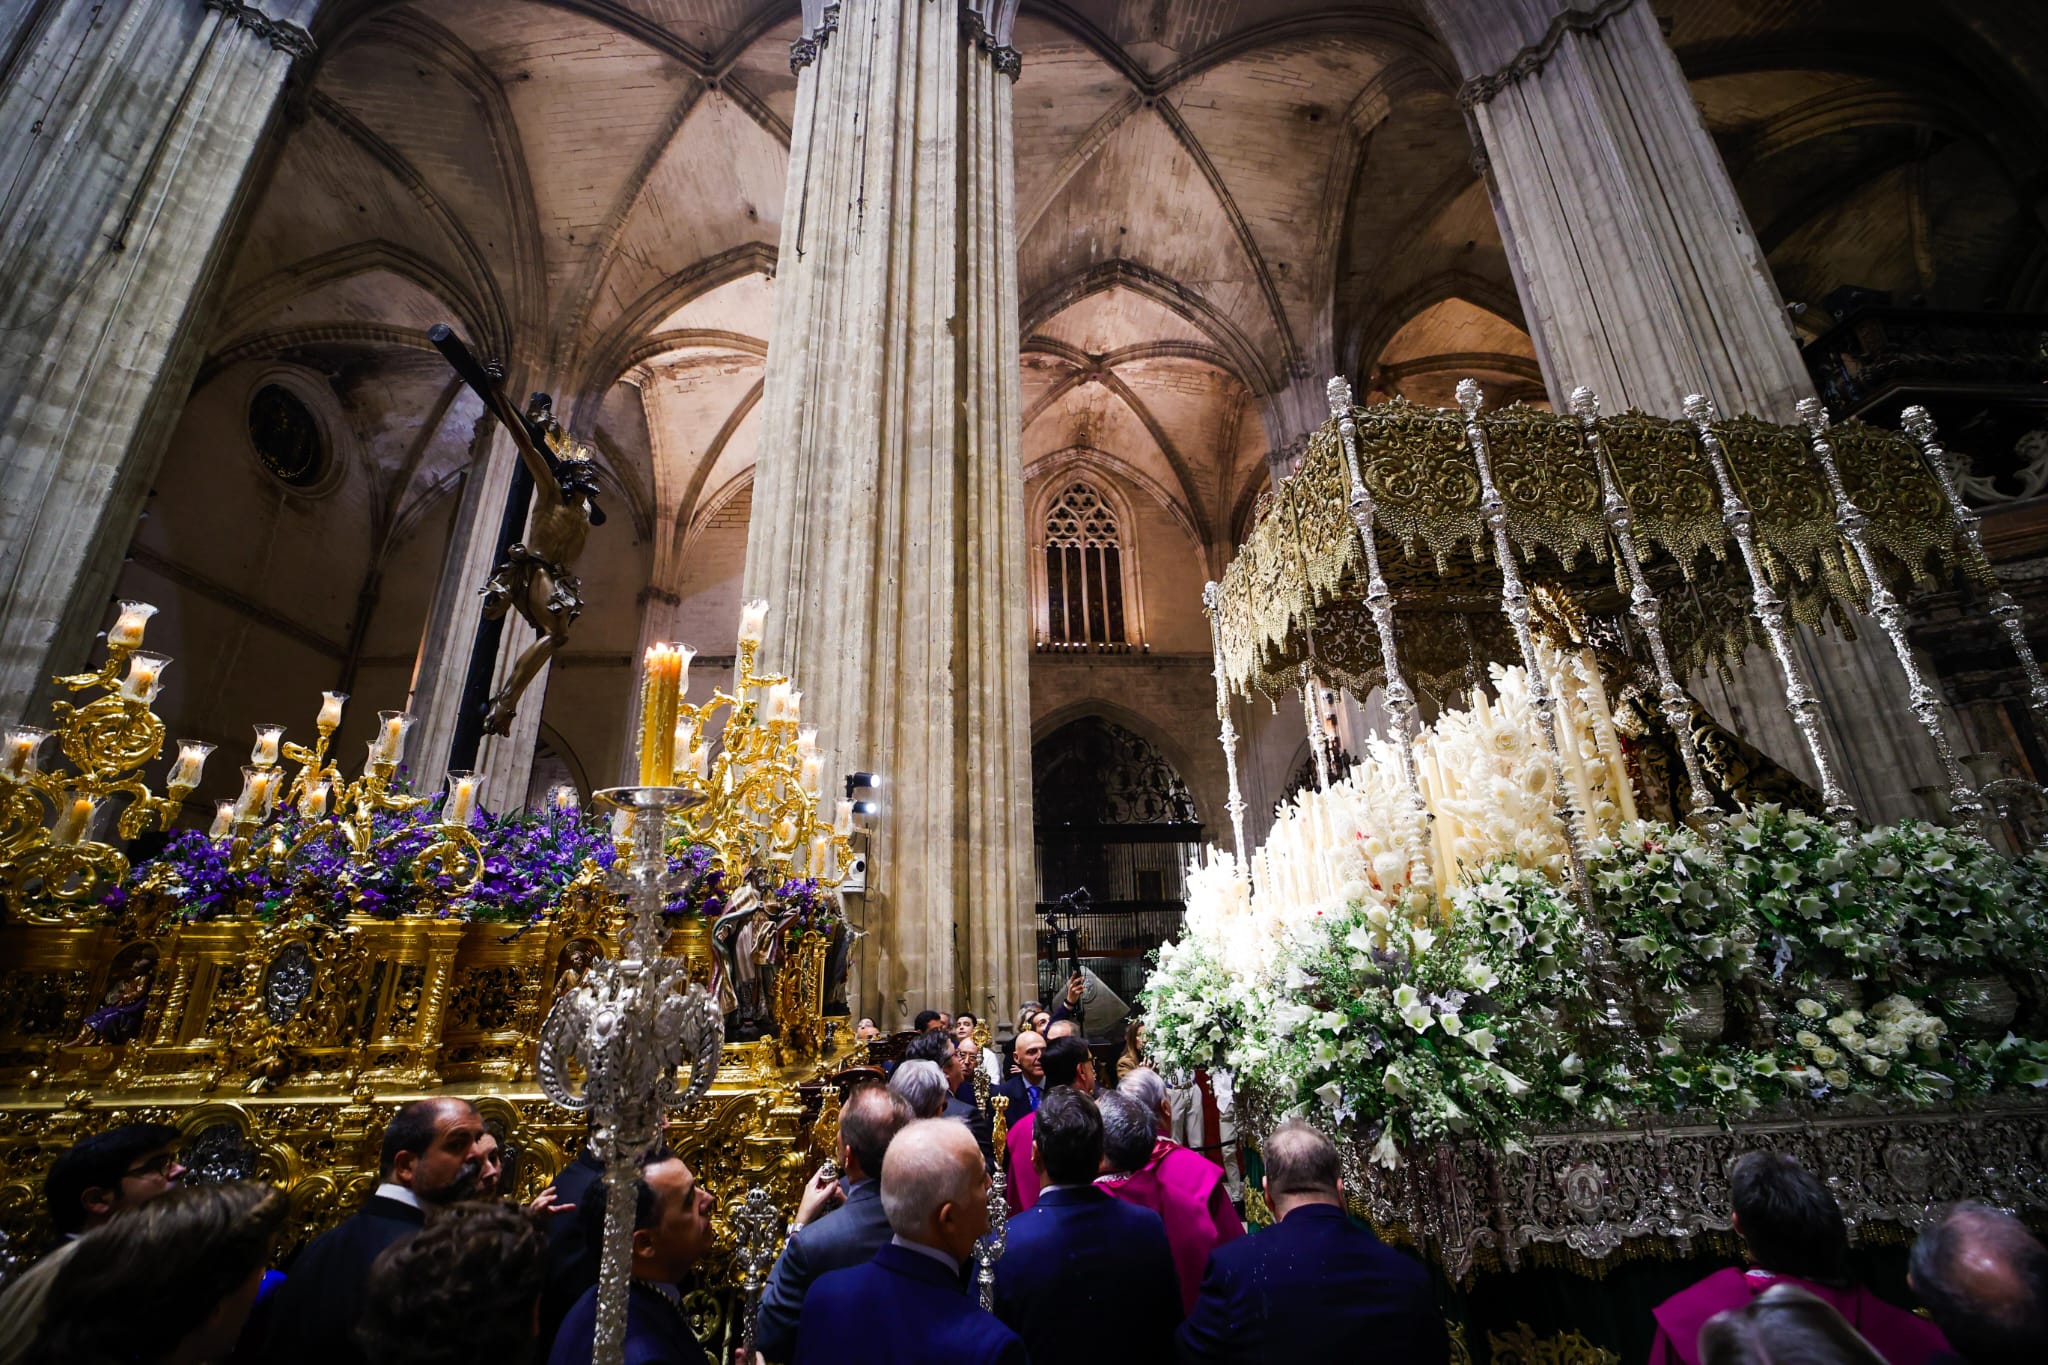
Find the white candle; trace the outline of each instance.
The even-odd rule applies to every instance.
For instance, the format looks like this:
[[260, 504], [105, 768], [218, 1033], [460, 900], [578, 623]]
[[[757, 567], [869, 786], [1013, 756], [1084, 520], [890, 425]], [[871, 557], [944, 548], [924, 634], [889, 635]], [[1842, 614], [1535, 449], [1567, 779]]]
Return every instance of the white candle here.
[[762, 719], [767, 722], [776, 722], [784, 720], [791, 686], [786, 682], [772, 684], [767, 693], [763, 709]]
[[854, 803], [850, 800], [841, 800], [836, 803], [833, 833], [844, 838], [850, 836], [854, 833]]
[[579, 800], [576, 788], [567, 784], [561, 784], [552, 789], [551, 796], [554, 809], [559, 812], [570, 812], [579, 809]]
[[108, 644], [112, 647], [133, 649], [142, 643], [146, 623], [158, 610], [154, 605], [142, 602], [122, 601], [119, 605], [119, 614], [115, 623], [107, 633]]
[[818, 729], [814, 726], [807, 726], [799, 729], [796, 741], [796, 753], [800, 758], [816, 753]]
[[377, 748], [377, 757], [379, 761], [396, 765], [402, 760], [405, 738], [412, 719], [410, 715], [396, 711], [379, 712], [380, 727]]
[[679, 700], [687, 694], [689, 683], [689, 672], [692, 661], [697, 652], [693, 646], [678, 644], [674, 646], [677, 657], [675, 666], [676, 678], [676, 694]]
[[238, 803], [234, 801], [222, 800], [216, 803], [216, 813], [208, 833], [209, 839], [216, 840], [225, 839], [231, 835]]
[[770, 606], [766, 600], [757, 599], [746, 602], [743, 606], [739, 626], [738, 637], [740, 644], [758, 646], [765, 635], [765, 624]]
[[443, 812], [443, 824], [466, 826], [474, 815], [480, 781], [473, 773], [465, 770], [454, 770], [447, 773], [448, 793]]
[[205, 761], [216, 746], [205, 743], [181, 739], [177, 759], [167, 781], [167, 786], [174, 791], [182, 790], [188, 791], [200, 784]]
[[786, 816], [775, 822], [773, 829], [775, 843], [784, 848], [794, 849], [797, 835], [795, 821], [790, 817]]
[[309, 784], [302, 799], [301, 814], [310, 820], [324, 817], [327, 811], [330, 794], [330, 782], [323, 778]]
[[800, 719], [803, 692], [792, 687], [786, 690], [783, 714], [779, 719], [795, 725]]
[[342, 718], [343, 706], [349, 694], [330, 691], [322, 693], [323, 700], [316, 724], [321, 734], [331, 734], [339, 725]]
[[254, 727], [256, 740], [251, 752], [250, 764], [259, 767], [271, 767], [278, 761], [281, 739], [285, 726], [272, 724], [259, 724]]
[[830, 876], [831, 846], [829, 838], [822, 834], [814, 834], [811, 839], [808, 861], [808, 874], [815, 878], [824, 878]]
[[283, 774], [273, 769], [261, 773], [259, 807], [256, 813], [261, 818], [268, 818], [272, 812], [283, 782]]
[[804, 792], [815, 798], [819, 795], [819, 788], [824, 760], [822, 756], [815, 753], [802, 756], [800, 767], [799, 785]]
[[121, 688], [123, 699], [147, 704], [154, 700], [160, 687], [161, 672], [171, 662], [167, 657], [138, 652], [130, 657], [129, 670]]
[[96, 806], [92, 798], [76, 797], [65, 808], [53, 828], [50, 837], [52, 843], [59, 845], [72, 845], [84, 838], [90, 826]]
[[8, 729], [4, 746], [0, 748], [0, 775], [13, 780], [22, 780], [37, 772], [39, 751], [49, 732], [36, 727], [26, 726], [15, 726]]

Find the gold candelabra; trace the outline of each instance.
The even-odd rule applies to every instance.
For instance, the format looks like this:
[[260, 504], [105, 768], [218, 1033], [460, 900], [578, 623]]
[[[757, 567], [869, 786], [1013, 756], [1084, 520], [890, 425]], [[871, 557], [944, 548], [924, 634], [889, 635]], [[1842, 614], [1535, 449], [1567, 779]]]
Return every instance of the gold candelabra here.
[[[644, 663], [639, 741], [641, 786], [678, 786], [703, 798], [671, 817], [686, 841], [707, 846], [729, 878], [758, 868], [777, 881], [808, 876], [826, 888], [837, 888], [853, 868], [853, 802], [838, 801], [830, 825], [821, 820], [824, 758], [817, 750], [817, 729], [801, 723], [801, 696], [787, 676], [754, 672], [769, 607], [758, 600], [743, 607], [732, 686], [693, 706], [684, 699], [693, 649], [665, 641], [649, 647]], [[725, 719], [715, 755], [709, 730], [721, 716]]]
[[[171, 659], [139, 650], [154, 605], [122, 601], [116, 622], [106, 633], [107, 657], [98, 671], [54, 677], [53, 682], [73, 693], [104, 692], [81, 706], [63, 700], [52, 703], [55, 731], [23, 724], [8, 728], [0, 755], [0, 875], [11, 910], [35, 919], [35, 905], [52, 901], [67, 907], [92, 901], [126, 876], [129, 861], [117, 848], [91, 838], [104, 803], [117, 796], [129, 797], [116, 825], [120, 838], [132, 840], [148, 828], [167, 829], [198, 782], [213, 745], [184, 740], [166, 778], [166, 795], [158, 797], [140, 777], [140, 770], [161, 754], [166, 728], [151, 708]], [[40, 764], [41, 749], [53, 733], [72, 771], [46, 770]]]

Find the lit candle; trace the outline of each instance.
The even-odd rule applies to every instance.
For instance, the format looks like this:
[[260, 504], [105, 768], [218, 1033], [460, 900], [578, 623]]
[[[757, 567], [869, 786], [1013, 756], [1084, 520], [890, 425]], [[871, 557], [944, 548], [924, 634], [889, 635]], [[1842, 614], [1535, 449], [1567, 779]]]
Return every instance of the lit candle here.
[[814, 798], [818, 796], [824, 760], [822, 756], [812, 752], [801, 759], [799, 785], [802, 790]]
[[238, 823], [260, 818], [260, 814], [265, 776], [262, 770], [245, 766], [243, 770], [243, 785], [233, 807], [233, 820]]
[[309, 783], [301, 802], [301, 814], [308, 819], [316, 819], [324, 817], [327, 811], [330, 794], [330, 783], [328, 779], [322, 778]]
[[818, 730], [814, 725], [799, 729], [796, 741], [796, 753], [800, 758], [816, 753]]
[[250, 762], [254, 766], [261, 768], [273, 767], [278, 761], [281, 739], [285, 726], [273, 724], [259, 724], [254, 726], [256, 740], [251, 752]]
[[154, 605], [142, 602], [122, 601], [119, 605], [119, 614], [115, 623], [107, 632], [107, 639], [110, 647], [133, 649], [142, 643], [146, 623], [158, 610]]
[[576, 787], [566, 784], [560, 784], [551, 790], [552, 805], [557, 812], [573, 812], [579, 808], [579, 800]]
[[71, 845], [80, 842], [89, 830], [95, 811], [95, 801], [86, 797], [76, 797], [67, 805], [53, 827], [50, 838], [54, 845]]
[[786, 681], [772, 685], [768, 690], [763, 708], [762, 720], [771, 723], [781, 721], [784, 717], [788, 702], [790, 686]]
[[323, 700], [316, 724], [319, 731], [324, 735], [331, 734], [341, 723], [344, 704], [348, 698], [348, 694], [331, 691], [322, 693]]
[[841, 800], [836, 803], [833, 834], [843, 837], [850, 837], [854, 831], [854, 803], [850, 800]]
[[644, 786], [668, 786], [673, 780], [675, 735], [680, 701], [680, 687], [685, 647], [671, 642], [658, 642], [648, 647], [643, 666], [640, 784]]
[[467, 826], [475, 812], [481, 780], [468, 770], [451, 770], [447, 775], [448, 792], [443, 811], [442, 822], [449, 825]]
[[138, 652], [130, 657], [129, 671], [121, 687], [121, 694], [124, 699], [146, 704], [154, 700], [161, 685], [161, 674], [171, 661], [167, 657]]
[[376, 761], [395, 765], [402, 760], [406, 735], [414, 718], [405, 713], [393, 710], [379, 712], [379, 736], [376, 747]]
[[791, 687], [786, 692], [784, 700], [784, 710], [779, 719], [795, 725], [800, 719], [803, 691]]
[[808, 864], [809, 875], [815, 878], [825, 878], [830, 875], [831, 847], [829, 838], [822, 834], [814, 834], [810, 841]]
[[167, 786], [174, 792], [190, 790], [200, 784], [205, 760], [215, 747], [211, 744], [181, 739], [177, 759], [167, 780]]
[[738, 634], [739, 643], [744, 646], [758, 646], [764, 637], [769, 605], [766, 600], [757, 599], [746, 602], [742, 609]]
[[218, 841], [230, 837], [236, 816], [237, 802], [228, 800], [221, 800], [216, 803], [216, 813], [208, 832], [209, 839]]
[[796, 841], [796, 825], [791, 817], [785, 816], [776, 822], [773, 828], [775, 841], [778, 846], [793, 849]]
[[24, 780], [37, 772], [40, 747], [51, 732], [35, 727], [23, 725], [8, 727], [4, 747], [0, 747], [0, 775], [12, 780]]
[[267, 818], [271, 815], [282, 784], [283, 774], [273, 769], [260, 771], [258, 804], [255, 813], [258, 818]]

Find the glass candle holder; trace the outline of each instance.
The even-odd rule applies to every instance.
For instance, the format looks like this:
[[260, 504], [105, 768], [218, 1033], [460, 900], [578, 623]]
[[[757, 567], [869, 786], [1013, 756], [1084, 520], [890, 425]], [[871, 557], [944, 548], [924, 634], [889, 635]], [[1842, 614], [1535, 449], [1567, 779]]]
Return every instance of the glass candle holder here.
[[306, 819], [321, 819], [327, 814], [331, 796], [331, 781], [323, 777], [309, 782], [301, 799], [300, 814]]
[[120, 601], [116, 622], [107, 631], [107, 644], [113, 648], [134, 649], [142, 643], [147, 622], [159, 609], [155, 606], [146, 602]]
[[130, 656], [128, 673], [120, 687], [120, 695], [126, 700], [147, 705], [154, 701], [161, 688], [162, 673], [171, 661], [167, 656], [139, 652]]
[[376, 744], [376, 760], [395, 765], [403, 761], [404, 750], [407, 735], [414, 722], [414, 716], [396, 709], [378, 712], [379, 723]]
[[25, 780], [38, 772], [40, 749], [50, 736], [50, 731], [33, 726], [17, 725], [8, 728], [5, 733], [4, 746], [0, 746], [0, 777], [17, 781]]
[[216, 803], [216, 812], [208, 833], [208, 838], [217, 841], [231, 837], [238, 802], [230, 800], [221, 800]]
[[770, 604], [764, 599], [754, 599], [743, 605], [738, 632], [738, 640], [742, 645], [757, 646], [761, 643], [765, 633], [765, 624]]
[[322, 735], [331, 734], [340, 726], [344, 705], [348, 698], [348, 694], [334, 691], [327, 691], [322, 694], [323, 701], [315, 724]]
[[550, 805], [555, 811], [564, 813], [577, 811], [581, 805], [576, 787], [568, 784], [558, 784], [550, 790], [549, 797]]
[[89, 834], [98, 805], [92, 798], [80, 796], [69, 799], [60, 806], [58, 817], [51, 830], [50, 842], [57, 845], [74, 845], [84, 840]]
[[167, 787], [174, 791], [189, 791], [200, 784], [206, 759], [214, 751], [215, 745], [198, 741], [180, 740], [178, 754], [167, 780]]
[[250, 764], [262, 768], [274, 766], [278, 761], [285, 725], [262, 723], [253, 727], [256, 738], [250, 757]]
[[441, 822], [448, 825], [468, 826], [475, 813], [483, 780], [468, 770], [450, 770], [446, 775], [447, 793], [442, 812]]

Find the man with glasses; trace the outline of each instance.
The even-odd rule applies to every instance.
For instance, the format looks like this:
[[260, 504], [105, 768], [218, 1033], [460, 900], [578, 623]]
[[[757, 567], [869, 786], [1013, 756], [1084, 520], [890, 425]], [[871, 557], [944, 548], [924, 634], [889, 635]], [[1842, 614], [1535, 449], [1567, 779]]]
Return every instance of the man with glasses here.
[[83, 1139], [56, 1158], [45, 1182], [45, 1196], [52, 1222], [62, 1240], [71, 1240], [108, 1222], [115, 1214], [145, 1203], [177, 1187], [187, 1168], [177, 1159], [181, 1136], [175, 1127], [154, 1123], [129, 1123]]

